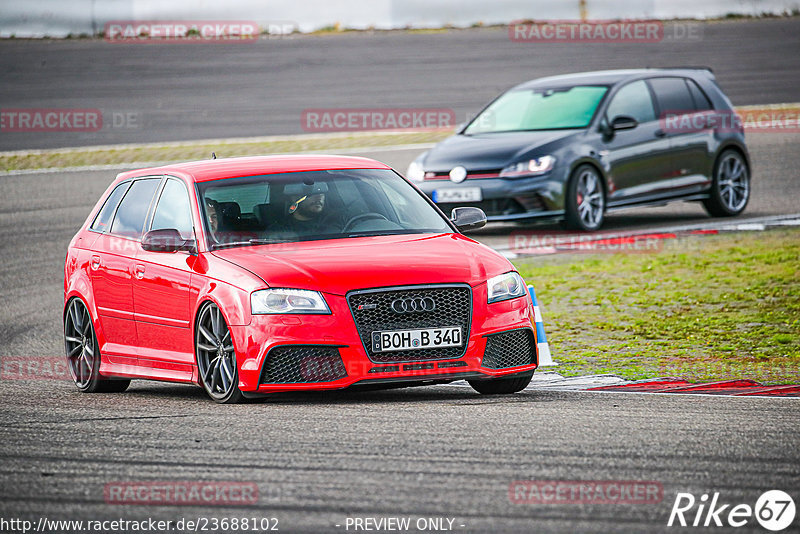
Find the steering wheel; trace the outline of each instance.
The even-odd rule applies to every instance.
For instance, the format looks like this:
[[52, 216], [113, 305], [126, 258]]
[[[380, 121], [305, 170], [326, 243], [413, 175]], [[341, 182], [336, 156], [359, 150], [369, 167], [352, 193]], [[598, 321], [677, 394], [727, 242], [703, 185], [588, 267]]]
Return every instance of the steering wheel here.
[[388, 221], [388, 218], [381, 214], [376, 212], [369, 212], [357, 215], [349, 219], [345, 224], [343, 228], [342, 232], [346, 232], [349, 231], [351, 226], [360, 221], [375, 219], [380, 219]]

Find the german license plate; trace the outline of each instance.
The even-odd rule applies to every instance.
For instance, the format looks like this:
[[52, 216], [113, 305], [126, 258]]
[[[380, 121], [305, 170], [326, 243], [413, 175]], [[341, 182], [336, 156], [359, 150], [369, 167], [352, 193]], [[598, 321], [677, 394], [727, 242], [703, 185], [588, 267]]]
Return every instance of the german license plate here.
[[440, 328], [416, 329], [411, 330], [377, 331], [372, 333], [372, 351], [377, 352], [453, 347], [462, 345], [461, 327], [442, 327]]
[[472, 202], [478, 202], [482, 201], [482, 191], [480, 187], [468, 187], [464, 188], [451, 188], [434, 190], [432, 196], [433, 201], [437, 203], [449, 203]]

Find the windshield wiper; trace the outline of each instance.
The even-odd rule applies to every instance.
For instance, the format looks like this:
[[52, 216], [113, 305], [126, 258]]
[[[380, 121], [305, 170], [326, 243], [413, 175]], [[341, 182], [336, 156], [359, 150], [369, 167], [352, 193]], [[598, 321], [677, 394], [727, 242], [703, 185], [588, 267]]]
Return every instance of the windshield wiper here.
[[290, 242], [290, 240], [284, 239], [252, 239], [245, 241], [218, 243], [212, 244], [210, 248], [214, 249], [231, 247], [240, 246], [259, 245], [270, 244], [283, 243]]
[[388, 236], [389, 235], [399, 235], [414, 234], [425, 233], [425, 230], [417, 230], [402, 229], [398, 230], [388, 230], [368, 232], [351, 233], [347, 235], [348, 238], [361, 237]]

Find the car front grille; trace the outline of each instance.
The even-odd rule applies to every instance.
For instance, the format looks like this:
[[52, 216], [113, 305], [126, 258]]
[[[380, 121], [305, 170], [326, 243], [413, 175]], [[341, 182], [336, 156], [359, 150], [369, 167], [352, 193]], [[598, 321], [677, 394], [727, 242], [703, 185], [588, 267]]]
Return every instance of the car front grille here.
[[310, 383], [334, 381], [346, 377], [347, 373], [337, 347], [308, 345], [285, 345], [271, 349], [265, 359], [261, 376], [260, 383], [265, 384]]
[[[502, 170], [501, 168], [494, 168], [490, 169], [476, 169], [467, 171], [466, 179], [475, 179], [498, 178]], [[449, 171], [443, 172], [426, 172], [424, 179], [427, 180], [450, 180]]]
[[[347, 295], [348, 303], [364, 347], [370, 359], [375, 363], [402, 362], [426, 360], [459, 358], [464, 355], [470, 330], [472, 306], [472, 289], [466, 284], [456, 285], [436, 285], [412, 286], [355, 291]], [[372, 351], [372, 332], [460, 326], [462, 337], [462, 346], [443, 348], [438, 348], [376, 352]], [[392, 308], [392, 303], [398, 299], [421, 299], [430, 297], [435, 303], [435, 310], [410, 313], [397, 313]]]
[[483, 359], [482, 366], [491, 369], [501, 369], [528, 365], [536, 362], [536, 354], [532, 329], [524, 328], [500, 333], [487, 336], [487, 343]]

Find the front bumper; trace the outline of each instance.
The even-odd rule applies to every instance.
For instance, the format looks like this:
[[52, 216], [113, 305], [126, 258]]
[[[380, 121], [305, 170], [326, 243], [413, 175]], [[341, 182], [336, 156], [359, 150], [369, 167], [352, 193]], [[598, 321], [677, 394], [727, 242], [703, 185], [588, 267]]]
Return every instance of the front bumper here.
[[[487, 305], [485, 283], [472, 290], [472, 320], [463, 356], [437, 359], [428, 356], [423, 360], [410, 360], [398, 362], [374, 362], [368, 356], [345, 297], [325, 294], [332, 315], [256, 315], [248, 326], [230, 326], [239, 365], [239, 387], [244, 393], [255, 394], [291, 391], [343, 389], [354, 385], [381, 385], [446, 382], [463, 379], [493, 378], [533, 371], [537, 366], [534, 310], [530, 297], [526, 296]], [[510, 343], [524, 338], [529, 338], [530, 357], [520, 366], [521, 359], [505, 359], [502, 355]]]
[[448, 203], [436, 203], [447, 214], [453, 207], [469, 206], [481, 208], [486, 214], [489, 221], [508, 221], [539, 218], [558, 218], [564, 215], [565, 188], [567, 180], [567, 171], [557, 167], [546, 175], [516, 178], [472, 178], [458, 184], [447, 180], [438, 179], [425, 181], [417, 184], [425, 194], [433, 199], [433, 192], [437, 190], [480, 187], [483, 201], [478, 202]]

